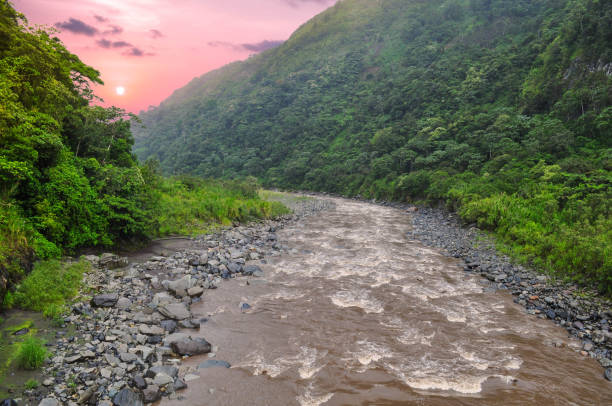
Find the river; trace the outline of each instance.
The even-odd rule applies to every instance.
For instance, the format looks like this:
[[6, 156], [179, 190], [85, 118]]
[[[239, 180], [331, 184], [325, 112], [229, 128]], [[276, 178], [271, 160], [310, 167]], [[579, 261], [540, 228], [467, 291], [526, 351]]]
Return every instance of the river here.
[[[278, 232], [279, 242], [291, 249], [261, 266], [267, 276], [261, 280], [240, 278], [224, 283], [219, 289], [207, 291], [201, 303], [191, 306], [196, 316], [209, 318], [198, 333], [217, 347], [214, 359], [227, 361], [233, 366], [229, 369], [217, 367], [198, 370], [200, 378], [190, 382], [181, 400], [163, 400], [166, 405], [499, 405], [612, 405], [612, 383], [604, 380], [602, 368], [594, 361], [575, 352], [580, 343], [567, 337], [567, 332], [548, 321], [526, 314], [508, 292], [491, 290], [478, 276], [465, 273], [460, 262], [405, 237], [410, 225], [409, 215], [403, 210], [334, 198], [335, 208], [310, 216]], [[186, 365], [195, 366], [209, 358], [195, 357], [185, 360]], [[241, 303], [248, 303], [251, 307], [245, 311]]]

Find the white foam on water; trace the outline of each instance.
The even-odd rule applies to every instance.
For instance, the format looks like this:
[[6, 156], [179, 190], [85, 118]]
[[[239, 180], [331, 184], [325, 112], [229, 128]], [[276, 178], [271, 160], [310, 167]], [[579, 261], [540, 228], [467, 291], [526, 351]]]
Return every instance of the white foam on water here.
[[313, 392], [313, 384], [311, 383], [306, 389], [305, 393], [297, 397], [298, 402], [302, 406], [318, 406], [327, 402], [334, 396], [334, 393], [330, 393], [319, 395], [315, 395], [311, 392]]
[[461, 323], [465, 323], [466, 321], [466, 316], [457, 312], [451, 311], [447, 311], [445, 315], [448, 321], [450, 322]]
[[521, 359], [516, 358], [512, 358], [504, 364], [504, 368], [506, 369], [517, 370], [519, 369], [523, 362]]
[[426, 335], [416, 328], [408, 328], [403, 331], [396, 339], [401, 343], [407, 345], [421, 344], [424, 345], [431, 346], [431, 341], [434, 337], [436, 335], [435, 331], [428, 335]]
[[301, 352], [299, 358], [301, 360], [302, 366], [298, 370], [301, 379], [310, 379], [320, 371], [326, 364], [316, 365], [319, 358], [324, 358], [327, 354], [327, 350], [319, 357], [319, 353], [316, 349], [307, 347], [301, 347]]
[[467, 377], [467, 376], [459, 378], [448, 378], [431, 376], [421, 378], [407, 377], [404, 380], [407, 385], [414, 389], [427, 390], [453, 391], [465, 394], [476, 394], [481, 392], [483, 383], [488, 379], [488, 376]]
[[382, 313], [384, 309], [381, 303], [377, 300], [369, 296], [369, 292], [365, 289], [361, 289], [356, 291], [340, 291], [331, 296], [330, 298], [333, 304], [339, 307], [345, 308], [350, 307], [357, 307], [362, 309], [367, 313]]
[[393, 355], [391, 350], [387, 347], [383, 345], [365, 340], [361, 340], [356, 343], [360, 348], [354, 355], [361, 365], [367, 366], [373, 362], [376, 362], [384, 358], [390, 357]]
[[277, 377], [287, 370], [290, 366], [283, 362], [283, 358], [278, 358], [270, 363], [266, 361], [263, 355], [257, 352], [253, 352], [246, 357], [244, 361], [237, 365], [237, 367], [242, 367], [251, 368], [254, 376], [265, 374], [273, 378]]

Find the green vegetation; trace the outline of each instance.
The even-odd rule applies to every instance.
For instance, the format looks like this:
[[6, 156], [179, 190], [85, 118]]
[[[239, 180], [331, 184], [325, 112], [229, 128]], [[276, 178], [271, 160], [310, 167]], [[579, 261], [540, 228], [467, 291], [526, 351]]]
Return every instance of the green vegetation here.
[[595, 285], [612, 295], [612, 220], [610, 215], [612, 151], [612, 2], [597, 0], [344, 0], [304, 25], [279, 47], [193, 80], [157, 107], [139, 115], [145, 127], [135, 126], [135, 151], [140, 158], [157, 158], [166, 174], [185, 173], [229, 179], [253, 175], [267, 186], [334, 192], [352, 196], [445, 204], [466, 219], [496, 233], [514, 255], [552, 274], [577, 282]]
[[[121, 243], [138, 243], [159, 235], [204, 229], [212, 222], [224, 223], [269, 216], [279, 212], [279, 208], [252, 197], [245, 201], [238, 191], [246, 182], [234, 182], [226, 192], [222, 183], [204, 182], [194, 189], [182, 180], [162, 180], [153, 161], [140, 165], [131, 151], [133, 142], [130, 126], [134, 116], [114, 107], [107, 108], [91, 105], [95, 98], [90, 85], [102, 83], [98, 72], [82, 62], [65, 48], [52, 29], [29, 26], [24, 16], [16, 12], [7, 0], [0, 0], [0, 301], [6, 308], [13, 305], [40, 310], [52, 305], [59, 306], [76, 291], [76, 279], [83, 265], [71, 265], [64, 269], [54, 261], [41, 263], [14, 293], [9, 290], [30, 272], [35, 259], [55, 259], [64, 254], [73, 254], [83, 247], [109, 248]], [[57, 310], [50, 311], [51, 318], [57, 318]], [[179, 197], [184, 197], [188, 201], [178, 202]]]
[[228, 225], [235, 221], [247, 221], [262, 218], [274, 217], [288, 213], [287, 209], [279, 203], [266, 201], [259, 198], [257, 192], [259, 187], [254, 179], [245, 182], [227, 181], [223, 182], [186, 177], [169, 180], [162, 180], [159, 189], [161, 193], [158, 218], [160, 235], [171, 235], [175, 234], [190, 235], [206, 232], [218, 225]]
[[42, 366], [48, 355], [48, 351], [46, 349], [43, 341], [32, 336], [30, 336], [21, 343], [17, 352], [16, 361], [19, 367], [25, 369], [36, 369]]
[[78, 292], [82, 279], [83, 275], [90, 267], [89, 262], [82, 260], [78, 262], [65, 264], [55, 260], [37, 262], [32, 271], [16, 288], [12, 296], [14, 299], [14, 305], [24, 309], [39, 311], [44, 311], [46, 316], [51, 318], [55, 317], [67, 300], [73, 298]]
[[35, 389], [39, 387], [40, 385], [40, 383], [35, 379], [32, 378], [27, 381], [26, 380], [25, 386], [24, 384], [25, 389]]

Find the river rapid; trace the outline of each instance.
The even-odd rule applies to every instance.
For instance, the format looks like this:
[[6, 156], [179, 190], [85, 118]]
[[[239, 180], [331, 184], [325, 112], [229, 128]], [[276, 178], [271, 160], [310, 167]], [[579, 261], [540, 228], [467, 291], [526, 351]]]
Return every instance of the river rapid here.
[[[201, 301], [190, 308], [195, 316], [209, 318], [198, 333], [217, 347], [213, 359], [228, 361], [232, 368], [214, 367], [197, 370], [199, 378], [191, 381], [179, 400], [163, 400], [168, 405], [493, 405], [612, 405], [612, 384], [602, 378], [602, 369], [594, 360], [580, 355], [576, 350], [581, 343], [567, 337], [567, 332], [548, 321], [526, 314], [507, 291], [495, 291], [478, 276], [464, 272], [462, 264], [408, 238], [406, 234], [410, 229], [410, 216], [403, 210], [334, 198], [335, 207], [293, 223], [277, 233], [280, 243], [288, 247], [288, 251], [260, 265], [266, 278], [239, 278], [223, 283], [219, 289], [206, 291]], [[210, 358], [200, 356], [185, 360], [184, 365], [195, 367]]]

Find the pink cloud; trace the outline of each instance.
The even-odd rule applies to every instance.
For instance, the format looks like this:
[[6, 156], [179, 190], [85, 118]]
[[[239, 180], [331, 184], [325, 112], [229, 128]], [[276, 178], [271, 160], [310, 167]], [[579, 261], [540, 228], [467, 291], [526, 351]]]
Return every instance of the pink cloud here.
[[[157, 104], [195, 77], [233, 61], [245, 59], [251, 54], [278, 45], [303, 23], [333, 4], [337, 0], [225, 0], [221, 3], [217, 0], [78, 0], [13, 0], [14, 8], [25, 14], [31, 24], [41, 24], [52, 26], [61, 22], [59, 36], [71, 52], [76, 53], [82, 60], [100, 71], [105, 85], [96, 87], [95, 91], [105, 102], [135, 112]], [[117, 85], [126, 88], [125, 96], [115, 95]]]

